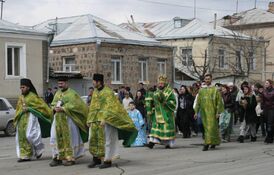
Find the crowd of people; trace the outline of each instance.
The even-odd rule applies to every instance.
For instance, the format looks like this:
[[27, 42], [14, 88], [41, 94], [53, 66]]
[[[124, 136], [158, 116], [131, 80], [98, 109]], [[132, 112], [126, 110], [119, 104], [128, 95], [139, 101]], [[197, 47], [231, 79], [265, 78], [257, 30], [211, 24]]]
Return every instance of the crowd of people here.
[[212, 84], [212, 74], [206, 74], [203, 82], [197, 82], [190, 86], [182, 85], [179, 89], [171, 88], [165, 75], [159, 76], [157, 85], [146, 89], [144, 84], [140, 82], [135, 97], [132, 93], [130, 87], [121, 86], [118, 90], [112, 90], [104, 84], [104, 77], [100, 74], [94, 74], [93, 81], [94, 87], [89, 88], [89, 95], [85, 103], [74, 90], [70, 88], [66, 78], [59, 78], [58, 83], [59, 90], [55, 88], [54, 92], [49, 88], [43, 101], [39, 98], [34, 87], [29, 79], [22, 79], [20, 88], [22, 93], [17, 104], [15, 123], [17, 129], [16, 134], [16, 146], [19, 162], [29, 161], [36, 157], [41, 158], [44, 147], [42, 137], [50, 137], [50, 144], [52, 148], [52, 161], [49, 166], [63, 165], [68, 166], [74, 165], [76, 159], [84, 155], [84, 143], [89, 142], [89, 151], [93, 157], [92, 161], [87, 167], [92, 168], [96, 167], [103, 168], [111, 167], [112, 161], [119, 157], [118, 140], [122, 138], [124, 147], [145, 146], [153, 150], [155, 144], [164, 145], [166, 149], [172, 149], [175, 144], [176, 133], [184, 138], [190, 138], [201, 133], [204, 140], [203, 151], [214, 149], [222, 142], [230, 142], [234, 124], [240, 123], [240, 130], [237, 141], [241, 143], [248, 139], [252, 142], [257, 141], [259, 127], [266, 144], [273, 143], [274, 131], [274, 89], [272, 80], [266, 80], [264, 84], [251, 84], [245, 81], [238, 87], [232, 83]]
[[[211, 133], [208, 137], [204, 134], [212, 131], [208, 131], [207, 127], [218, 129], [212, 132], [214, 133], [221, 136], [221, 142], [230, 142], [233, 129], [233, 125], [238, 124], [240, 125], [237, 141], [241, 143], [248, 139], [252, 142], [256, 142], [259, 129], [261, 130], [261, 136], [265, 138], [264, 143], [273, 143], [274, 112], [274, 90], [272, 80], [266, 80], [264, 84], [257, 83], [251, 84], [245, 80], [239, 87], [231, 82], [221, 84], [221, 83], [212, 84], [212, 76], [205, 76], [204, 81], [195, 83], [191, 86], [182, 85], [179, 89], [173, 87], [173, 92], [176, 102], [176, 106], [174, 111], [175, 127], [176, 132], [184, 138], [189, 138], [197, 135], [201, 132], [205, 141], [207, 137], [213, 138]], [[149, 93], [157, 91], [157, 87], [152, 87], [146, 90], [144, 84], [140, 83], [140, 88], [136, 93], [136, 98], [132, 97], [129, 87], [121, 87], [117, 94], [125, 109], [128, 109], [130, 101], [136, 105], [136, 109], [139, 110], [145, 122], [144, 126], [146, 126], [148, 136], [150, 132], [151, 120], [147, 116], [148, 110], [144, 100], [149, 98]], [[207, 115], [211, 116], [214, 112], [217, 120], [214, 122], [208, 117], [202, 117]], [[218, 140], [213, 147], [220, 144]], [[202, 94], [202, 99], [200, 99], [198, 94]], [[208, 146], [212, 144], [204, 144]], [[204, 107], [206, 110], [202, 111]], [[210, 121], [204, 119], [206, 118]]]

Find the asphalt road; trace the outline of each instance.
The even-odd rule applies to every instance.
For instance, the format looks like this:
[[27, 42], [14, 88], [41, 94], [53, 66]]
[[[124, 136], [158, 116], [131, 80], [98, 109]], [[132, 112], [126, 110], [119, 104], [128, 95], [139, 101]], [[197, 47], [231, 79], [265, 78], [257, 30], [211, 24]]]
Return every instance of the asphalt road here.
[[112, 168], [105, 169], [101, 170], [97, 168], [93, 169], [88, 169], [87, 166], [92, 158], [87, 149], [85, 156], [77, 161], [76, 165], [69, 167], [60, 166], [56, 167], [48, 167], [51, 160], [51, 153], [48, 139], [43, 140], [46, 145], [46, 150], [41, 159], [29, 162], [17, 163], [17, 159], [15, 149], [15, 142], [14, 137], [5, 137], [0, 134], [0, 175], [7, 175], [84, 175], [88, 174], [97, 175], [118, 175], [122, 174], [139, 175], [150, 175], [154, 174], [165, 175], [235, 175], [274, 175], [274, 144], [266, 145], [263, 142], [263, 138], [259, 138], [259, 141], [252, 143], [249, 140], [242, 144], [235, 142], [235, 136], [231, 142], [222, 144], [214, 150], [210, 150], [206, 152], [201, 151], [202, 149], [202, 141], [201, 137], [197, 137], [188, 139], [184, 139], [179, 136], [176, 142], [176, 147], [173, 149], [166, 149], [160, 145], [151, 150], [143, 147], [139, 148], [120, 148], [121, 159], [115, 161]]

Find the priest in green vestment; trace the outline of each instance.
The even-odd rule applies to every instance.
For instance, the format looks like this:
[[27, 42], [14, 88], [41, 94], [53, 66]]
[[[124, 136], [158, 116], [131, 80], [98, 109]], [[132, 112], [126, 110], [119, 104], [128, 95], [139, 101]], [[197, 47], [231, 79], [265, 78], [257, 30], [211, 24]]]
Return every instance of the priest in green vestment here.
[[[104, 76], [101, 74], [94, 74], [93, 78], [93, 82], [95, 89], [93, 93], [88, 115], [87, 124], [90, 128], [89, 137], [89, 150], [93, 157], [93, 162], [87, 167], [92, 168], [99, 166], [100, 169], [111, 167], [113, 159], [119, 158], [118, 141], [120, 139], [124, 140], [123, 145], [128, 148], [135, 140], [137, 136], [138, 132], [133, 122], [122, 105], [119, 101], [117, 96], [115, 96], [113, 91], [108, 87], [104, 85]], [[101, 162], [103, 159], [103, 163]]]
[[157, 90], [153, 93], [148, 93], [148, 94], [145, 100], [148, 119], [151, 123], [151, 128], [149, 136], [149, 143], [145, 145], [152, 149], [153, 148], [155, 144], [164, 144], [167, 148], [171, 148], [174, 146], [175, 140], [175, 120], [174, 112], [176, 108], [176, 101], [175, 97], [173, 93], [173, 89], [168, 85], [167, 81], [167, 77], [164, 75], [160, 75], [158, 79], [158, 86]]
[[70, 166], [75, 164], [75, 160], [84, 155], [84, 144], [88, 138], [88, 129], [86, 126], [86, 121], [88, 112], [88, 108], [85, 103], [75, 91], [68, 86], [68, 81], [66, 77], [58, 79], [58, 85], [59, 89], [56, 93], [54, 97], [53, 101], [51, 105], [55, 114], [53, 120], [51, 130], [51, 135], [50, 142], [52, 149], [52, 155], [53, 159], [49, 166], [57, 166], [62, 164], [66, 166]]
[[43, 100], [43, 99], [38, 96], [35, 88], [32, 83], [30, 79], [21, 79], [20, 84], [21, 96], [19, 97], [16, 109], [16, 114], [14, 119], [14, 123], [16, 128], [16, 149], [18, 158], [18, 162], [30, 161], [32, 158], [36, 157], [37, 159], [41, 157], [44, 150], [44, 145], [42, 142], [42, 138], [49, 137], [50, 133], [51, 120], [52, 116], [52, 111], [48, 106]]
[[194, 117], [197, 118], [198, 113], [200, 113], [204, 130], [204, 137], [205, 135], [203, 151], [207, 151], [210, 145], [211, 145], [210, 149], [214, 149], [216, 145], [219, 145], [221, 141], [218, 126], [218, 119], [220, 115], [224, 110], [224, 106], [221, 94], [219, 90], [214, 86], [211, 84], [212, 80], [212, 75], [210, 74], [206, 74], [205, 77], [204, 82], [205, 80], [205, 86], [204, 86], [200, 89], [195, 101], [196, 101], [194, 105], [195, 115]]

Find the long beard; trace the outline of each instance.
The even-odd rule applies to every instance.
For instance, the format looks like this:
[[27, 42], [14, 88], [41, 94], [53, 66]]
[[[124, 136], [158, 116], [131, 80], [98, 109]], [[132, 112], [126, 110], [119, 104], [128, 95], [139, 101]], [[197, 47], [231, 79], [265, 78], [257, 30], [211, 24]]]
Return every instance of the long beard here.
[[158, 89], [162, 90], [166, 87], [159, 86]]
[[64, 92], [69, 88], [61, 88], [61, 91]]
[[29, 94], [29, 90], [25, 92], [21, 92], [22, 95], [25, 96]]

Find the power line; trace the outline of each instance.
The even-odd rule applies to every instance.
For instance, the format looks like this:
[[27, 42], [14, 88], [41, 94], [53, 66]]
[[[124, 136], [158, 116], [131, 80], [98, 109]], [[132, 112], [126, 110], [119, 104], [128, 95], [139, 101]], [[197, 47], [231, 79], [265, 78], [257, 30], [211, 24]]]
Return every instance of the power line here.
[[[192, 8], [193, 10], [193, 6], [184, 5], [169, 3], [162, 2], [149, 0], [137, 0], [140, 1], [148, 3], [162, 5], [166, 6], [170, 6], [184, 8]], [[215, 9], [200, 7], [196, 7], [196, 9], [198, 9], [210, 11], [223, 11], [234, 12], [234, 10], [219, 9]]]

